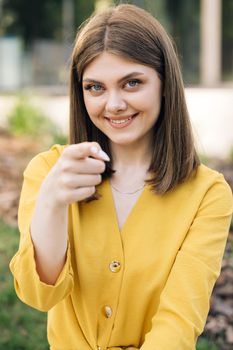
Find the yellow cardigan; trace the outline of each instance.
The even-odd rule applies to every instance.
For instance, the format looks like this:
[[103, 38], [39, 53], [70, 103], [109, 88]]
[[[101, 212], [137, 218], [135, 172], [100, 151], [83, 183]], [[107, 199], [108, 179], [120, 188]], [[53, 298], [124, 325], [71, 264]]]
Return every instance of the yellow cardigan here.
[[13, 275], [17, 294], [22, 301], [39, 310], [48, 312], [48, 341], [52, 350], [118, 350], [122, 349], [161, 350], [194, 350], [197, 338], [203, 330], [209, 310], [210, 295], [220, 271], [232, 212], [232, 192], [221, 174], [202, 165], [199, 166], [196, 176], [169, 193], [159, 196], [152, 193], [149, 186], [146, 186], [128, 217], [121, 231], [119, 229], [109, 180], [103, 181], [98, 187], [98, 192], [102, 195], [101, 199], [87, 203], [81, 202], [73, 204], [69, 207], [69, 243], [66, 263], [55, 285], [48, 285], [41, 282], [35, 268], [34, 253], [29, 231], [30, 222], [38, 191], [43, 180], [62, 152], [64, 147], [56, 145], [50, 151], [39, 154], [29, 164], [25, 171], [19, 209], [20, 247], [10, 264]]

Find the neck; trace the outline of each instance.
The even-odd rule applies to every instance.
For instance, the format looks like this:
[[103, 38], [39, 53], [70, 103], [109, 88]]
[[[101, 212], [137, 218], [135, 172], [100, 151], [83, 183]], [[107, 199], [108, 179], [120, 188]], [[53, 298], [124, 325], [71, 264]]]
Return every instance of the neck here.
[[135, 172], [135, 171], [140, 172], [145, 172], [149, 167], [151, 159], [151, 148], [149, 144], [145, 145], [145, 144], [138, 146], [140, 147], [135, 147], [135, 145], [124, 145], [110, 144], [113, 161], [113, 168], [119, 173], [129, 174]]
[[111, 150], [113, 161], [113, 169], [117, 171], [112, 175], [111, 182], [112, 186], [120, 193], [137, 193], [143, 188], [146, 179], [149, 179], [151, 174], [149, 174], [148, 169], [150, 164], [151, 158], [151, 148], [148, 143], [147, 146], [144, 142], [140, 147], [135, 147], [135, 145], [121, 145], [111, 144]]

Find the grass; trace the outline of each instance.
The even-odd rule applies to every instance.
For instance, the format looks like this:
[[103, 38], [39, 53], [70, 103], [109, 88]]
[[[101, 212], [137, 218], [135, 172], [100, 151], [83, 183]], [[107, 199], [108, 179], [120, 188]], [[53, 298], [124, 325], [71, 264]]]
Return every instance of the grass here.
[[[0, 264], [1, 268], [0, 279], [0, 327], [1, 331], [0, 342], [0, 350], [48, 350], [48, 345], [46, 335], [46, 314], [35, 310], [22, 303], [16, 296], [13, 286], [13, 279], [9, 270], [9, 262], [16, 251], [18, 246], [19, 234], [18, 230], [6, 224], [0, 219]], [[196, 350], [220, 350], [210, 341], [200, 336]]]
[[9, 264], [10, 260], [16, 251], [18, 246], [19, 233], [17, 229], [11, 227], [0, 220], [0, 265], [1, 269], [0, 278], [0, 327], [1, 331], [0, 342], [0, 350], [48, 350], [49, 347], [47, 342], [46, 331], [46, 314], [35, 310], [22, 303], [17, 297], [14, 291], [13, 284], [13, 279], [9, 270]]

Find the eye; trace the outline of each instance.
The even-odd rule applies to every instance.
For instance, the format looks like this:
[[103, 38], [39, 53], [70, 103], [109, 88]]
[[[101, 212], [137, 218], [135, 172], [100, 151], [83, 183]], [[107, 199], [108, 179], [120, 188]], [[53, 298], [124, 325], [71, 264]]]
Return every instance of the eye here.
[[102, 86], [99, 84], [90, 84], [83, 87], [85, 88], [83, 89], [88, 90], [94, 92], [100, 92], [102, 90]]
[[133, 88], [134, 87], [138, 86], [141, 82], [139, 79], [132, 79], [128, 81], [125, 85], [127, 87]]

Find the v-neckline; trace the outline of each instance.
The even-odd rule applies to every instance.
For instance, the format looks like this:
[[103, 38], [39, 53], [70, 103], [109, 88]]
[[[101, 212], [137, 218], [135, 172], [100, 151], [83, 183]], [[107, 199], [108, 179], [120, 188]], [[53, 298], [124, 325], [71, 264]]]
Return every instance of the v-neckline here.
[[127, 227], [129, 223], [134, 217], [136, 212], [140, 206], [146, 194], [150, 187], [146, 184], [139, 196], [132, 207], [127, 216], [121, 229], [119, 226], [118, 221], [117, 212], [110, 182], [110, 179], [106, 179], [106, 186], [107, 198], [109, 198], [108, 204], [113, 218], [114, 225], [117, 229], [118, 233], [122, 235]]

